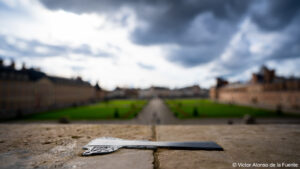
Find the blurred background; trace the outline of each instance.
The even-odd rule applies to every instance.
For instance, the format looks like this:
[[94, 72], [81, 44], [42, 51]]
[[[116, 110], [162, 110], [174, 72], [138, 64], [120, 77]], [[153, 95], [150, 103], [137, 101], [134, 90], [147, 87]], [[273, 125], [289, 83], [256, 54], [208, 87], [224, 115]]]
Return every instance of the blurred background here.
[[80, 122], [146, 124], [224, 124], [246, 123], [250, 124], [259, 123], [300, 123], [300, 12], [300, 2], [295, 0], [231, 1], [207, 0], [167, 1], [129, 0], [89, 0], [85, 1], [73, 0], [60, 1], [56, 0], [0, 0], [0, 118], [2, 122], [48, 122], [61, 123]]

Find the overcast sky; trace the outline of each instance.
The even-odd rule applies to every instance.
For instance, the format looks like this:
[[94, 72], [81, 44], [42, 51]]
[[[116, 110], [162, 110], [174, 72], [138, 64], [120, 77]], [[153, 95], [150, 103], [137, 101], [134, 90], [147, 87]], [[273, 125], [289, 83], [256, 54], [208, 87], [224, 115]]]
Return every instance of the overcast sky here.
[[37, 67], [49, 74], [67, 77], [81, 76], [93, 84], [99, 81], [101, 86], [110, 90], [117, 86], [126, 87], [148, 87], [152, 85], [175, 87], [197, 84], [203, 87], [214, 85], [216, 77], [223, 77], [233, 81], [244, 81], [250, 78], [252, 72], [257, 71], [262, 64], [276, 69], [277, 74], [288, 76], [300, 76], [300, 1], [296, 0], [250, 0], [126, 0], [0, 0], [0, 57], [5, 60], [5, 64], [9, 64], [10, 59], [14, 59], [19, 68], [24, 61], [28, 67]]

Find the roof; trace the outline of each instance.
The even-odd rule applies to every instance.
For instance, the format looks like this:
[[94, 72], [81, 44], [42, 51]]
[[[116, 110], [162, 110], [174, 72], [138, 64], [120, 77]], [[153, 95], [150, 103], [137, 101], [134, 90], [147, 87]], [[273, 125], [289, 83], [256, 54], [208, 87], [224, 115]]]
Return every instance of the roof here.
[[59, 77], [51, 76], [47, 76], [48, 79], [54, 83], [58, 84], [62, 84], [77, 85], [90, 85], [90, 83], [82, 80], [80, 79], [72, 79]]
[[225, 84], [224, 88], [243, 88], [249, 85], [250, 84], [238, 83], [230, 83], [226, 85]]
[[[38, 70], [32, 68], [28, 69], [26, 69], [16, 70], [14, 67], [10, 66], [6, 66], [0, 65], [0, 73], [2, 74], [0, 77], [2, 79], [13, 79], [17, 77], [15, 76], [11, 76], [8, 74], [20, 75], [24, 77], [28, 77], [25, 79], [31, 81], [36, 81], [42, 78], [47, 78], [52, 82], [58, 84], [78, 85], [83, 85], [90, 86], [90, 83], [82, 80], [80, 78], [72, 79], [60, 77], [53, 76], [49, 76], [45, 73]], [[3, 76], [3, 72], [5, 75], [5, 73], [9, 75], [6, 76]]]

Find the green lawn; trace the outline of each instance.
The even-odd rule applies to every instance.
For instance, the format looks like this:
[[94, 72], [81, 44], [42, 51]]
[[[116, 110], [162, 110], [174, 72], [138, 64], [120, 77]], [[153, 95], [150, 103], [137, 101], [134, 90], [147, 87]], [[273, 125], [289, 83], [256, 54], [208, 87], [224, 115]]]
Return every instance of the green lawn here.
[[109, 119], [118, 118], [125, 119], [129, 119], [135, 117], [142, 109], [147, 102], [146, 100], [112, 100], [108, 102], [102, 102], [95, 104], [85, 106], [81, 106], [56, 110], [49, 111], [35, 114], [25, 117], [25, 119], [32, 120], [57, 120], [61, 118], [67, 118], [71, 120], [86, 120]]
[[289, 114], [286, 114], [278, 115], [275, 111], [258, 108], [228, 104], [223, 104], [214, 102], [210, 100], [202, 99], [174, 99], [170, 100], [165, 100], [165, 102], [171, 111], [174, 112], [175, 116], [176, 116], [181, 119], [188, 118], [206, 118], [204, 117], [213, 118], [223, 118], [242, 117], [246, 114], [248, 114], [254, 117], [300, 117], [298, 116], [293, 115]]

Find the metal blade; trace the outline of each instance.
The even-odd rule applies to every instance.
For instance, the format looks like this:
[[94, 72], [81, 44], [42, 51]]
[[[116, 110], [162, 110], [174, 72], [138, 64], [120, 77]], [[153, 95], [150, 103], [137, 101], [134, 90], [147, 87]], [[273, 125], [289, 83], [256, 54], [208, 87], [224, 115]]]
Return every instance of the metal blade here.
[[125, 140], [116, 138], [106, 137], [101, 137], [103, 138], [98, 138], [93, 140], [83, 147], [83, 149], [88, 150], [83, 153], [84, 157], [85, 156], [89, 155], [104, 154], [110, 153], [116, 151], [121, 148], [147, 149], [168, 148], [173, 149], [194, 150], [212, 150], [223, 151], [223, 148], [214, 142], [158, 142], [143, 140]]
[[214, 150], [223, 151], [223, 148], [216, 143], [214, 142], [209, 141], [207, 142], [157, 142], [159, 148], [165, 148], [178, 149], [195, 150]]

